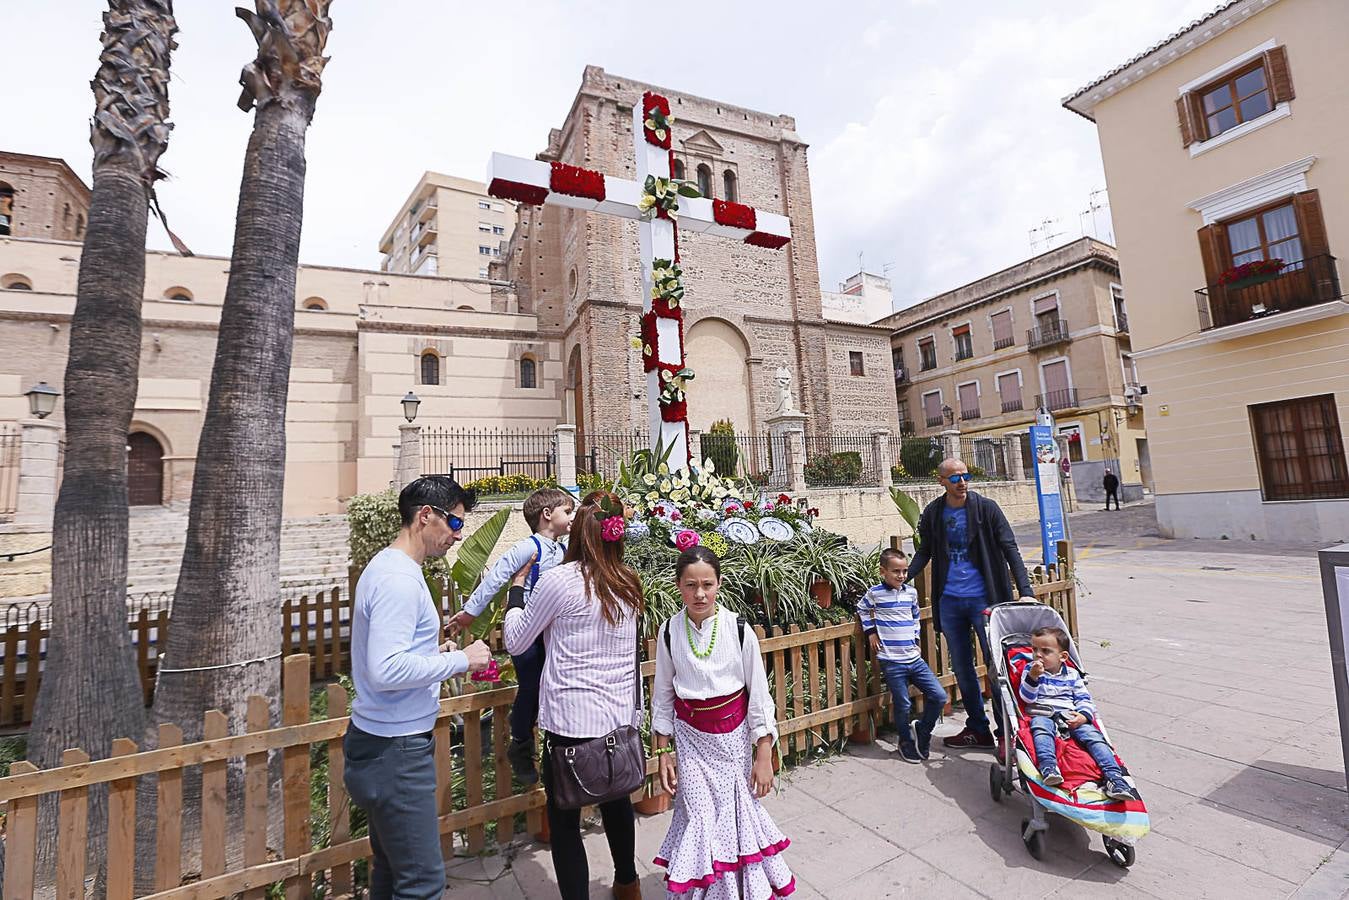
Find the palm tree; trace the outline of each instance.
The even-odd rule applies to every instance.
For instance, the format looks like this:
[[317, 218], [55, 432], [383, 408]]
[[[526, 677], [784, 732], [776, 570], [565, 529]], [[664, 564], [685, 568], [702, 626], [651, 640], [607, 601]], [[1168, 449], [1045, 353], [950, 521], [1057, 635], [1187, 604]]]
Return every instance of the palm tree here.
[[280, 536], [286, 455], [285, 420], [294, 323], [295, 289], [304, 195], [306, 133], [321, 89], [330, 0], [256, 0], [256, 13], [239, 9], [259, 47], [257, 58], [243, 69], [240, 108], [257, 110], [245, 159], [236, 217], [235, 241], [221, 317], [208, 404], [197, 453], [185, 549], [175, 595], [166, 664], [158, 673], [154, 710], [156, 720], [181, 725], [187, 740], [200, 739], [203, 710], [216, 708], [228, 715], [233, 731], [243, 731], [246, 696], [258, 693], [275, 701], [279, 694], [280, 604]]
[[[140, 738], [146, 722], [142, 688], [128, 632], [126, 605], [128, 544], [127, 437], [138, 386], [147, 217], [170, 132], [168, 90], [170, 58], [177, 29], [170, 0], [110, 0], [104, 20], [99, 68], [91, 86], [97, 103], [90, 130], [94, 153], [91, 202], [81, 258], [64, 383], [66, 443], [64, 474], [53, 521], [51, 633], [28, 745], [29, 758], [42, 768], [57, 765], [65, 748], [81, 747], [94, 758], [107, 757], [115, 737]], [[106, 831], [106, 795], [95, 795], [89, 821], [91, 849], [98, 860]], [[38, 846], [49, 851], [54, 841], [41, 840]]]

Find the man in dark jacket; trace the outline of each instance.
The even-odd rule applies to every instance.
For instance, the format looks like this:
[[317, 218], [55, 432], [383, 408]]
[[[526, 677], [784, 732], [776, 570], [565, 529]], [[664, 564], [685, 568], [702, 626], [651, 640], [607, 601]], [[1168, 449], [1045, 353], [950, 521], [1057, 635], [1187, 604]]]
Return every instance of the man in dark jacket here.
[[[957, 459], [947, 459], [939, 466], [939, 479], [945, 494], [927, 505], [918, 522], [917, 549], [908, 570], [911, 581], [932, 561], [931, 587], [934, 609], [932, 614], [947, 642], [960, 693], [968, 716], [965, 730], [944, 740], [946, 746], [956, 748], [994, 748], [996, 744], [984, 708], [975, 662], [971, 631], [977, 636], [987, 664], [992, 670], [985, 613], [990, 606], [1012, 600], [1012, 579], [1022, 600], [1036, 599], [1008, 520], [995, 502], [969, 490], [970, 475], [965, 464]], [[992, 699], [1000, 721], [1000, 698], [995, 690]]]
[[1107, 467], [1104, 472], [1103, 481], [1103, 488], [1106, 494], [1106, 502], [1105, 509], [1109, 511], [1111, 500], [1114, 499], [1115, 509], [1119, 511], [1120, 505], [1118, 495], [1119, 481], [1118, 477]]

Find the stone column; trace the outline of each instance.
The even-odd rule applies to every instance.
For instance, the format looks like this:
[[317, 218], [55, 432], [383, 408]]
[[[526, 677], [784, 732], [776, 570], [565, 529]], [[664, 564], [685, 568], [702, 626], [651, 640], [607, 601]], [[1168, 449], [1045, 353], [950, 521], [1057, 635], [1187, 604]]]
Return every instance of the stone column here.
[[[781, 481], [784, 474], [786, 483], [777, 485], [793, 493], [800, 493], [806, 490], [804, 471], [805, 461], [805, 413], [793, 412], [776, 412], [767, 422], [775, 464], [775, 474]], [[780, 454], [785, 457], [785, 472], [779, 470], [776, 464]]]
[[576, 426], [572, 424], [557, 424], [555, 428], [555, 444], [557, 459], [556, 473], [558, 485], [563, 489], [575, 494], [579, 493], [576, 462]]
[[14, 522], [20, 525], [37, 526], [45, 530], [51, 529], [57, 495], [59, 444], [62, 429], [58, 424], [44, 420], [25, 420], [20, 423], [21, 438], [17, 505]]
[[1006, 452], [1009, 480], [1021, 481], [1026, 479], [1024, 461], [1022, 451], [1021, 433], [1008, 433], [1003, 436], [1007, 439]]
[[960, 432], [956, 429], [948, 429], [941, 432], [939, 439], [941, 443], [943, 459], [948, 458], [960, 459]]
[[421, 466], [420, 433], [421, 427], [412, 423], [404, 423], [399, 426], [400, 436], [393, 488], [398, 491], [419, 477]]
[[879, 486], [887, 487], [892, 483], [891, 470], [894, 464], [891, 442], [891, 432], [887, 429], [876, 429], [871, 432], [871, 452], [872, 460], [877, 472]]

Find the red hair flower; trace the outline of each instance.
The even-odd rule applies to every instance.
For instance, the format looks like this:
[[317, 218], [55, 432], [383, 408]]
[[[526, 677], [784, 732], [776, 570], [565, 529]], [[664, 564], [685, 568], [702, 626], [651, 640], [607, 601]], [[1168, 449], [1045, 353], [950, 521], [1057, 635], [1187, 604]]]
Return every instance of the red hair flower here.
[[698, 533], [690, 529], [686, 529], [679, 532], [675, 538], [675, 546], [681, 552], [699, 544], [701, 539]]
[[616, 515], [608, 518], [603, 521], [601, 535], [602, 539], [606, 542], [618, 542], [623, 540], [625, 529], [625, 521], [621, 515]]

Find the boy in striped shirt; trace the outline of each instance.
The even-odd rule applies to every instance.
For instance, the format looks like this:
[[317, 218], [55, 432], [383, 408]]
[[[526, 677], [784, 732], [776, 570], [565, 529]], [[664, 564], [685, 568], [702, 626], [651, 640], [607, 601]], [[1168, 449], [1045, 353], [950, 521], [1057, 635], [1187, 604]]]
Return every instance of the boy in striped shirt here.
[[1069, 636], [1062, 628], [1047, 626], [1035, 629], [1031, 636], [1034, 660], [1024, 671], [1019, 690], [1020, 697], [1030, 717], [1037, 766], [1046, 786], [1060, 786], [1064, 780], [1058, 767], [1054, 739], [1060, 723], [1091, 755], [1101, 769], [1105, 794], [1112, 799], [1125, 800], [1135, 797], [1111, 748], [1093, 722], [1097, 711], [1078, 670], [1065, 664], [1071, 644]]
[[[915, 589], [905, 584], [908, 572], [908, 559], [902, 551], [891, 548], [883, 551], [880, 557], [880, 572], [882, 583], [869, 589], [858, 603], [858, 612], [864, 633], [868, 635], [870, 646], [892, 695], [894, 719], [900, 742], [899, 754], [904, 761], [917, 764], [928, 758], [932, 731], [947, 702], [947, 695], [930, 668], [921, 656], [918, 645], [919, 619], [918, 595]], [[910, 685], [918, 688], [924, 696], [922, 718], [910, 724], [909, 715], [912, 707], [909, 692]]]

